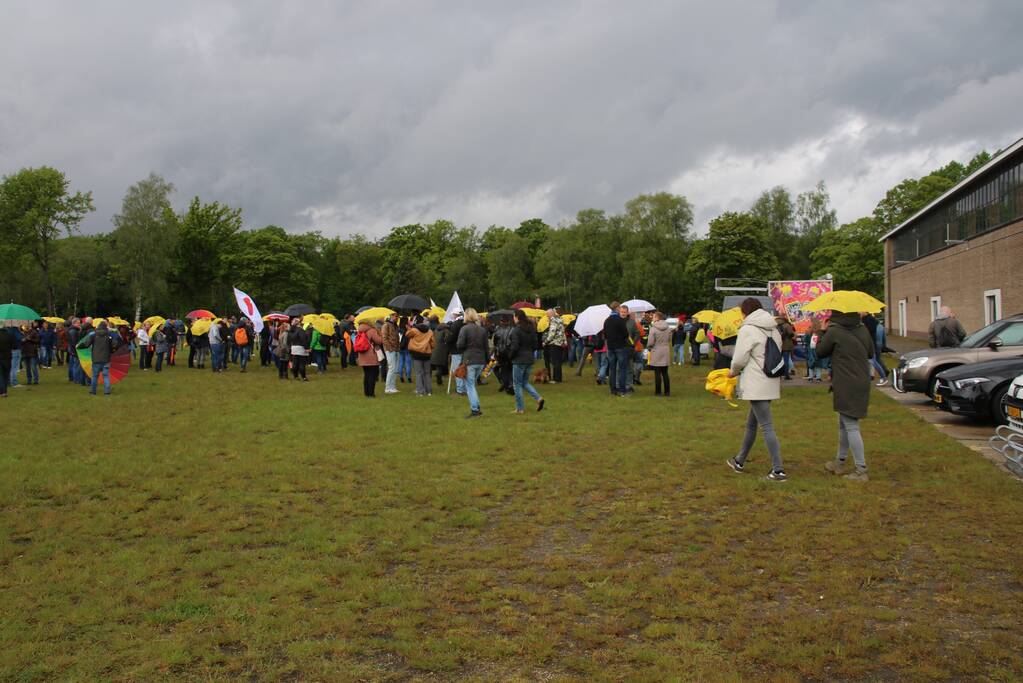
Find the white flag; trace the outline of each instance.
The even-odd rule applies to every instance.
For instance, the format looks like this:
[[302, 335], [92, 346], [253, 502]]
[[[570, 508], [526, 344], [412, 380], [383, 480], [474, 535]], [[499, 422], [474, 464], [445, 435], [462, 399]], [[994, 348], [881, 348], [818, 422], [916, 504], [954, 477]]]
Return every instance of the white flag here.
[[263, 330], [264, 324], [262, 317], [256, 305], [249, 296], [237, 288], [233, 288], [237, 303], [240, 310], [253, 324], [254, 331], [258, 334]]
[[457, 291], [455, 291], [448, 305], [442, 322], [447, 323], [453, 321], [456, 313], [465, 313]]

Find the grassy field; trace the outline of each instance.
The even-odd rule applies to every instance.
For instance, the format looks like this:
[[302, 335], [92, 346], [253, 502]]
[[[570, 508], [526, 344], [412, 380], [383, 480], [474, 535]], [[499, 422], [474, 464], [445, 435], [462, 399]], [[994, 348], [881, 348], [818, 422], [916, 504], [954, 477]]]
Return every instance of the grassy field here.
[[363, 399], [359, 371], [332, 371], [307, 383], [279, 382], [271, 370], [214, 375], [178, 367], [158, 375], [133, 371], [110, 398], [92, 397], [63, 380], [62, 370], [44, 371], [41, 386], [15, 390], [0, 405], [0, 596], [0, 677], [4, 680], [804, 680], [1019, 680], [1023, 675], [1022, 485], [877, 393], [864, 429], [872, 480], [865, 485], [828, 476], [821, 465], [834, 454], [836, 420], [824, 388], [787, 389], [774, 411], [790, 482], [765, 482], [768, 458], [759, 442], [744, 476], [723, 465], [739, 443], [744, 413], [702, 391], [702, 372], [673, 369], [674, 396], [657, 400], [647, 384], [631, 399], [612, 399], [588, 377], [545, 388], [548, 410], [512, 416], [513, 399], [482, 388], [484, 418], [469, 421], [465, 399], [402, 395]]

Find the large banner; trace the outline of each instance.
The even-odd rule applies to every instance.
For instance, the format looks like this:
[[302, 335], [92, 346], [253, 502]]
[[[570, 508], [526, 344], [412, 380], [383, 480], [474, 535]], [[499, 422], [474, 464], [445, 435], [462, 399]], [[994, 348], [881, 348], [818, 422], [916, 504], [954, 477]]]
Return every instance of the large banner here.
[[776, 281], [768, 283], [769, 294], [774, 304], [776, 314], [787, 316], [792, 323], [797, 334], [804, 334], [809, 331], [814, 320], [820, 320], [827, 316], [819, 313], [803, 312], [802, 307], [806, 304], [824, 294], [832, 291], [834, 283], [830, 280], [800, 280], [796, 281]]

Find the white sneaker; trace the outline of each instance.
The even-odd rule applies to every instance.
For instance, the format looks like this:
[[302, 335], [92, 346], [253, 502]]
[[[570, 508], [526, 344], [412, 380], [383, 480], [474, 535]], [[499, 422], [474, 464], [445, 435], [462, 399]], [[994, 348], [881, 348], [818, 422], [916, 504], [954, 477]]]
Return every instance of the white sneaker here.
[[385, 389], [385, 394], [395, 394], [400, 393], [399, 390], [395, 389]]
[[876, 383], [876, 386], [881, 387], [885, 386], [888, 384], [888, 380], [889, 381], [887, 377], [885, 377]]

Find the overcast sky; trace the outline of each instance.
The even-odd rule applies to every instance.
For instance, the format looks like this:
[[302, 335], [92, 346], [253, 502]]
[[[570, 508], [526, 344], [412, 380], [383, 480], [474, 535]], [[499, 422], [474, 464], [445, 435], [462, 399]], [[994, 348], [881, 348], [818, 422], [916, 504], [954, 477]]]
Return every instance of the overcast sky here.
[[383, 235], [391, 225], [448, 218], [460, 224], [513, 226], [535, 215], [555, 224], [590, 206], [615, 211], [638, 193], [666, 190], [683, 194], [695, 205], [698, 229], [724, 210], [745, 210], [762, 190], [781, 183], [797, 193], [824, 179], [843, 223], [869, 213], [888, 186], [979, 150], [1005, 147], [1023, 134], [1023, 51], [1020, 47], [1023, 2], [633, 2], [330, 1], [274, 2], [21, 2], [3, 1], [0, 38], [0, 174], [47, 164], [67, 172], [74, 189], [93, 190], [97, 210], [82, 227], [88, 232], [107, 231], [128, 186], [154, 171], [177, 185], [173, 205], [181, 209], [193, 195], [242, 208], [247, 228], [274, 223], [295, 231], [315, 228], [332, 235]]

